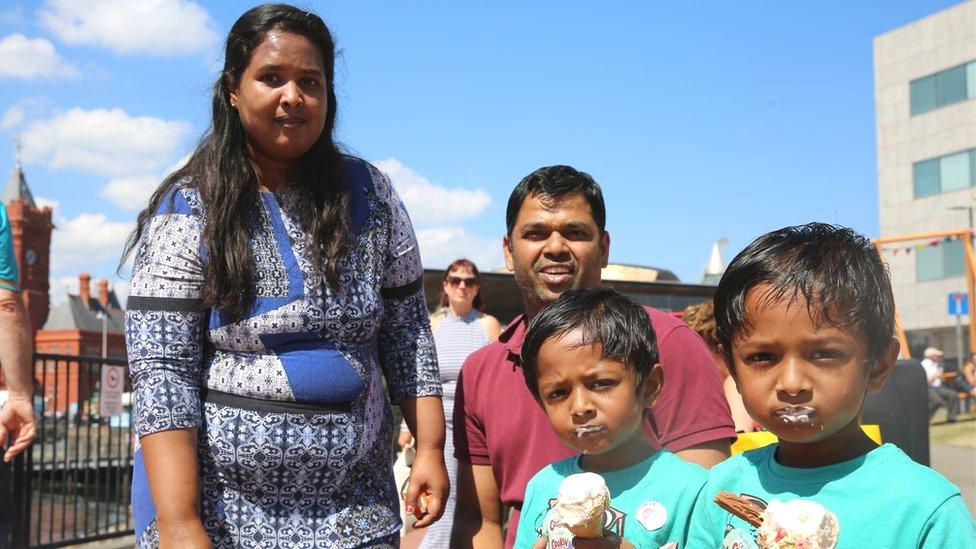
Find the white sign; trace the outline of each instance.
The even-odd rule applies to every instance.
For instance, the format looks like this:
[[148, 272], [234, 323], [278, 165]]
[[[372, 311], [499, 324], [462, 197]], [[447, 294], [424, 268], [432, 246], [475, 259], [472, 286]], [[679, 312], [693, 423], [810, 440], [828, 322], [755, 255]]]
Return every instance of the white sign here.
[[122, 401], [122, 396], [124, 388], [125, 368], [121, 366], [117, 366], [103, 365], [101, 373], [101, 378], [99, 402], [99, 415], [103, 417], [121, 416], [124, 412], [124, 407]]

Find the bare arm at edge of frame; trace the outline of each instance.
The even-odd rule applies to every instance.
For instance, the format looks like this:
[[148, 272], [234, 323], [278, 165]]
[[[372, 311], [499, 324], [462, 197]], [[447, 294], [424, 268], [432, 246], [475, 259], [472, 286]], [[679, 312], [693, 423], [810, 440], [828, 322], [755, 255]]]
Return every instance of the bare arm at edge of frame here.
[[[5, 444], [9, 433], [14, 437], [12, 443], [3, 456], [3, 460], [8, 462], [32, 444], [36, 431], [36, 422], [34, 418], [33, 403], [34, 382], [32, 370], [32, 344], [30, 320], [25, 307], [21, 293], [6, 289], [0, 289], [0, 364], [9, 393], [8, 399], [0, 412], [0, 445]], [[16, 283], [4, 280], [0, 280], [4, 285], [16, 288]]]
[[455, 511], [455, 521], [452, 533], [450, 547], [461, 549], [501, 549], [504, 544], [504, 537], [502, 532], [503, 508], [496, 482], [490, 465], [475, 465], [459, 460], [457, 476], [457, 501]]

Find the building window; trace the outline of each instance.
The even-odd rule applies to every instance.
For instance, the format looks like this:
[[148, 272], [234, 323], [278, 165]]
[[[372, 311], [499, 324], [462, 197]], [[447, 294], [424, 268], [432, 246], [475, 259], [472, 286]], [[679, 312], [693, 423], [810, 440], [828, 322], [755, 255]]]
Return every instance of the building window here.
[[971, 98], [976, 97], [976, 61], [972, 61], [966, 64], [961, 65], [912, 81], [910, 85], [910, 93], [911, 115], [914, 116]]
[[925, 247], [916, 252], [916, 266], [917, 278], [918, 282], [965, 276], [966, 272], [963, 240], [942, 241], [939, 246]]
[[971, 149], [936, 158], [914, 163], [913, 168], [914, 192], [916, 199], [966, 188], [976, 186], [976, 149]]

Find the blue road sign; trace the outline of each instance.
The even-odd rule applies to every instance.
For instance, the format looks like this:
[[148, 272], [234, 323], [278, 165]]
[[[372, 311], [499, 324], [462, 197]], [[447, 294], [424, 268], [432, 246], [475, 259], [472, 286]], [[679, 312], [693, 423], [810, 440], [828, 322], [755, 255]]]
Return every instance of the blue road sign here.
[[948, 295], [948, 315], [968, 315], [968, 294], [965, 292], [950, 292]]

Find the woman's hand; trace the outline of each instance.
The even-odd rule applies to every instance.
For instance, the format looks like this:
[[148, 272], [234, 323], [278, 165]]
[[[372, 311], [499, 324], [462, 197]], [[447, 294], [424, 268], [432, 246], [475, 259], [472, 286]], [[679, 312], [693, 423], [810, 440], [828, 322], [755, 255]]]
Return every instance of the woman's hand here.
[[414, 515], [418, 519], [412, 527], [417, 528], [427, 527], [432, 524], [442, 516], [450, 488], [443, 452], [435, 449], [418, 449], [408, 481], [407, 489], [403, 495], [406, 513]]
[[160, 537], [159, 549], [212, 549], [212, 543], [204, 528], [200, 518], [186, 520], [173, 524], [157, 523]]

